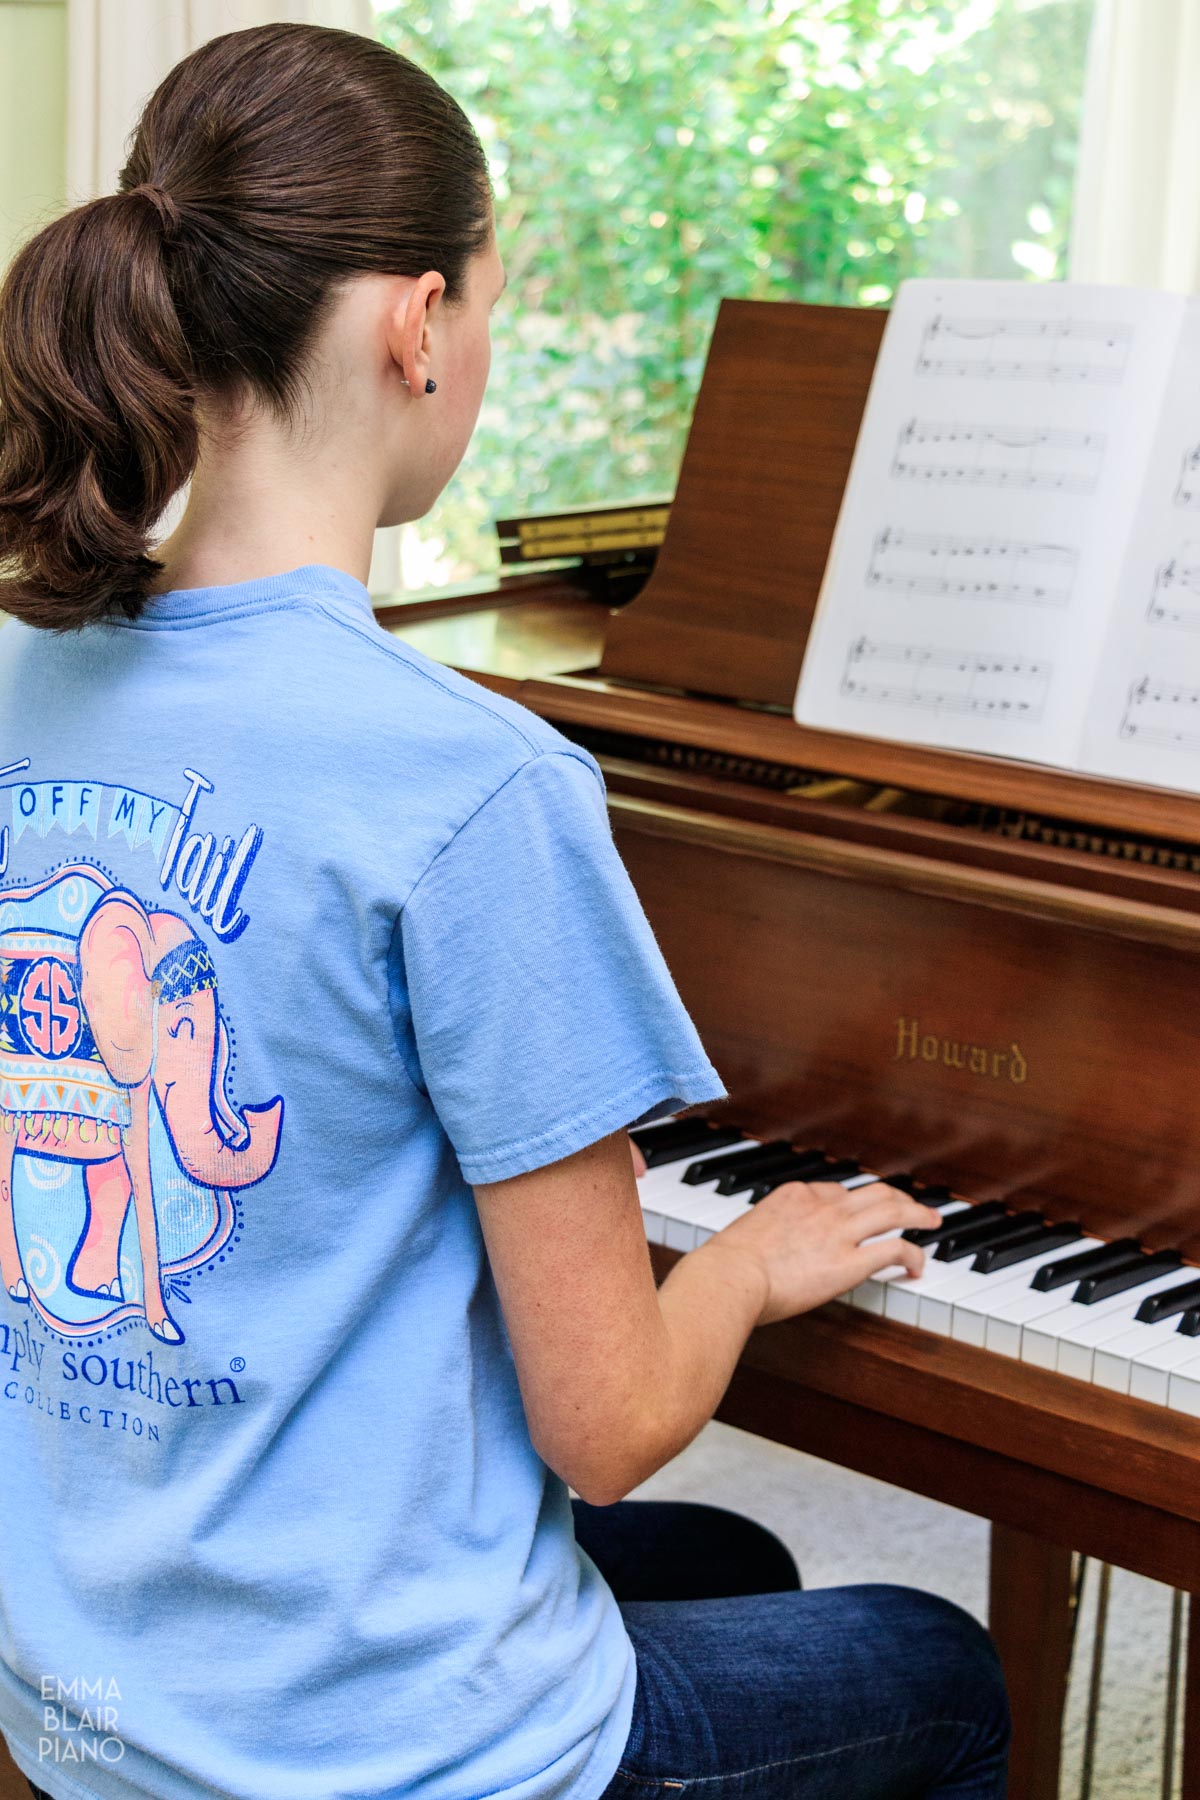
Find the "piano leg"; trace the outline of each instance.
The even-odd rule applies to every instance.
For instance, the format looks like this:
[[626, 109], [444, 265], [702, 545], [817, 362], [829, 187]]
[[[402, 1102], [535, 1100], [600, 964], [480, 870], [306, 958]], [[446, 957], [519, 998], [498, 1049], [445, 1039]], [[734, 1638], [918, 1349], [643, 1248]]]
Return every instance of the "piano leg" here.
[[991, 1533], [989, 1624], [1003, 1663], [1013, 1712], [1013, 1741], [1010, 1768], [1011, 1800], [1058, 1800], [1062, 1727], [1071, 1655], [1072, 1629], [1071, 1590], [1072, 1552], [1023, 1532], [994, 1522]]
[[1184, 1731], [1181, 1800], [1200, 1800], [1200, 1592], [1193, 1592], [1190, 1599], [1187, 1641], [1186, 1681], [1184, 1693]]

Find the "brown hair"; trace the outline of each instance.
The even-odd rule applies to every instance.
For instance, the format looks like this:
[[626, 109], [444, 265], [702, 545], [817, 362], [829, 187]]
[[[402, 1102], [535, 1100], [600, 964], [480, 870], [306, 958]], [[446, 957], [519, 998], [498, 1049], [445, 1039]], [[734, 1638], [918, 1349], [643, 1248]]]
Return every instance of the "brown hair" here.
[[179, 62], [150, 97], [137, 127], [117, 192], [74, 208], [36, 234], [17, 254], [0, 291], [0, 607], [35, 626], [64, 630], [118, 613], [135, 617], [162, 565], [149, 554], [149, 534], [168, 501], [189, 477], [197, 457], [196, 398], [259, 397], [282, 419], [294, 416], [303, 393], [306, 355], [342, 279], [363, 271], [414, 276], [434, 268], [444, 276], [446, 304], [462, 302], [470, 259], [491, 237], [491, 192], [484, 150], [463, 111], [429, 74], [377, 42], [342, 30], [277, 23], [221, 35]]

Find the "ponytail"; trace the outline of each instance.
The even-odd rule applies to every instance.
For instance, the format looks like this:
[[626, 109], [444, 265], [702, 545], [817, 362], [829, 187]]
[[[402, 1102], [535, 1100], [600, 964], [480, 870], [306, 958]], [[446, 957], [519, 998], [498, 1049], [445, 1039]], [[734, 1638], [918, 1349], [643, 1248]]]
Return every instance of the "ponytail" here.
[[163, 566], [148, 553], [148, 535], [171, 497], [191, 475], [198, 448], [188, 347], [165, 275], [164, 223], [150, 195], [111, 195], [77, 208], [45, 228], [17, 254], [0, 292], [0, 607], [31, 625], [61, 629], [79, 626], [118, 611], [134, 617], [148, 585]]
[[466, 293], [468, 260], [491, 238], [491, 192], [484, 152], [461, 108], [429, 75], [376, 41], [328, 27], [280, 24], [232, 32], [209, 41], [170, 71], [143, 111], [117, 193], [79, 206], [40, 231], [18, 252], [0, 289], [0, 608], [33, 626], [66, 630], [116, 615], [137, 616], [162, 565], [150, 552], [150, 534], [169, 501], [194, 470], [198, 452], [197, 403], [249, 397], [288, 419], [302, 403], [306, 355], [340, 281], [357, 273], [416, 275], [435, 268], [445, 277], [445, 305], [458, 305]]

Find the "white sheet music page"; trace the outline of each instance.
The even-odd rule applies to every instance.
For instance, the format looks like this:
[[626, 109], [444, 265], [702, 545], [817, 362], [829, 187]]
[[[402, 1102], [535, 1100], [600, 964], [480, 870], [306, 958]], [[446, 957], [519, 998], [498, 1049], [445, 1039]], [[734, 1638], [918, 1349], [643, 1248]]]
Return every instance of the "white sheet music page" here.
[[1188, 301], [1177, 354], [1134, 525], [1086, 725], [1081, 768], [1139, 783], [1200, 791], [1200, 305]]
[[1150, 291], [1071, 284], [917, 280], [902, 285], [887, 326], [803, 665], [794, 712], [799, 723], [858, 734], [1073, 766], [1079, 756], [1085, 710], [1183, 312], [1183, 301]]

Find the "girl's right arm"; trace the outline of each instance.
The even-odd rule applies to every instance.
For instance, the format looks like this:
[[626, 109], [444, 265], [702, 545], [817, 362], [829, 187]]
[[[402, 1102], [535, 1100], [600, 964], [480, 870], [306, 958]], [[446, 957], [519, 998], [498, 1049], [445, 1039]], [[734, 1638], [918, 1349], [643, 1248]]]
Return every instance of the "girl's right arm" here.
[[545, 1462], [587, 1502], [604, 1505], [620, 1499], [678, 1453], [712, 1417], [754, 1326], [800, 1313], [839, 1296], [885, 1266], [901, 1264], [917, 1275], [924, 1264], [923, 1250], [903, 1239], [867, 1243], [888, 1231], [938, 1222], [935, 1211], [879, 1183], [848, 1192], [835, 1184], [786, 1184], [679, 1262], [656, 1289], [644, 1233], [628, 1137], [622, 1131], [543, 1169], [475, 1188], [482, 1228], [513, 1352], [532, 1441]]

